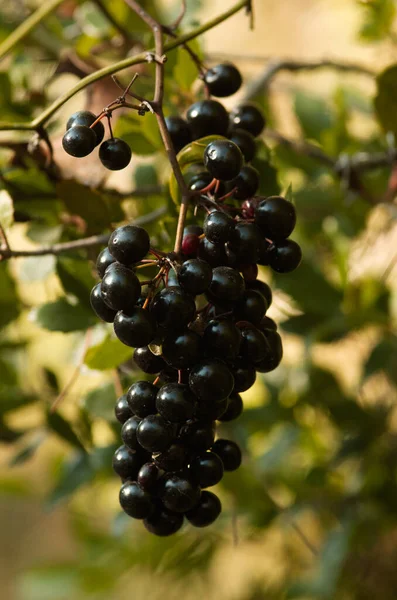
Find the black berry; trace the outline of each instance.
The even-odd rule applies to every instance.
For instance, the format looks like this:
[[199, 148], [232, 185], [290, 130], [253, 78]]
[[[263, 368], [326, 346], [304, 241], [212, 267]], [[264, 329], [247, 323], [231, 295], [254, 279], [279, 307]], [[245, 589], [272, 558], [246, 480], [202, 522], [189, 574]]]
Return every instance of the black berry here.
[[132, 384], [128, 390], [126, 396], [128, 404], [132, 412], [138, 417], [143, 418], [156, 412], [156, 396], [159, 389], [151, 383], [146, 381], [139, 381]]
[[233, 389], [234, 383], [234, 379], [232, 373], [225, 364], [218, 360], [206, 360], [199, 363], [192, 368], [189, 375], [189, 387], [199, 400], [217, 402], [229, 396]]
[[199, 502], [201, 491], [199, 486], [192, 481], [187, 476], [171, 473], [165, 475], [160, 483], [161, 487], [160, 497], [165, 507], [172, 511], [183, 513], [191, 509]]
[[243, 293], [245, 288], [244, 280], [238, 272], [230, 267], [221, 266], [213, 269], [213, 275], [211, 284], [206, 294], [209, 301], [217, 305], [227, 307], [231, 307], [239, 300]]
[[214, 442], [215, 436], [215, 421], [192, 420], [181, 427], [179, 437], [182, 443], [190, 450], [198, 453], [203, 452], [210, 448]]
[[130, 162], [132, 153], [128, 144], [120, 138], [112, 138], [103, 142], [102, 143], [99, 149], [99, 157], [103, 165], [110, 170], [120, 170], [125, 168]]
[[219, 419], [220, 421], [224, 422], [228, 422], [237, 419], [241, 414], [243, 410], [243, 402], [239, 393], [233, 392], [229, 398], [228, 405], [226, 410]]
[[132, 309], [139, 297], [141, 292], [141, 285], [134, 272], [123, 265], [118, 263], [112, 263], [107, 269], [104, 275], [101, 285], [101, 294], [104, 301], [108, 306], [114, 310], [125, 310]]
[[259, 325], [267, 309], [267, 303], [264, 296], [258, 291], [254, 289], [247, 289], [234, 307], [234, 315], [237, 321], [247, 321], [255, 325]]
[[252, 134], [255, 137], [261, 134], [265, 126], [265, 118], [260, 108], [253, 103], [245, 103], [238, 106], [232, 111], [230, 116], [232, 129], [236, 128], [245, 130]]
[[240, 329], [229, 319], [223, 318], [221, 319], [214, 319], [209, 322], [204, 331], [203, 338], [203, 342], [206, 355], [211, 357], [218, 358], [225, 360], [230, 360], [236, 358], [239, 352], [240, 343], [242, 338]]
[[162, 347], [162, 355], [166, 362], [172, 367], [176, 369], [182, 369], [190, 367], [197, 363], [201, 355], [201, 339], [198, 334], [191, 330], [188, 329], [179, 334], [170, 335], [165, 338]]
[[117, 401], [115, 407], [115, 415], [118, 421], [123, 424], [131, 417], [133, 416], [133, 412], [131, 410], [127, 400], [127, 395], [123, 394]]
[[133, 263], [138, 262], [146, 256], [150, 248], [150, 239], [148, 234], [144, 228], [131, 225], [126, 225], [117, 228], [111, 235], [108, 244], [108, 248], [110, 253], [117, 261], [126, 265], [130, 265]]
[[107, 247], [102, 250], [98, 256], [96, 263], [96, 267], [98, 274], [101, 278], [103, 277], [106, 270], [109, 265], [115, 262], [115, 258], [111, 255], [108, 248]]
[[154, 509], [154, 505], [151, 496], [146, 492], [134, 481], [127, 481], [122, 486], [120, 490], [119, 497], [120, 504], [126, 514], [136, 519], [144, 519], [148, 517]]
[[200, 138], [209, 135], [217, 134], [222, 135], [226, 135], [228, 129], [229, 119], [228, 113], [221, 103], [214, 100], [203, 100], [195, 103], [189, 107], [186, 117], [192, 129], [194, 139]]
[[245, 162], [250, 162], [254, 158], [256, 151], [256, 143], [254, 138], [252, 134], [247, 131], [243, 129], [233, 129], [228, 136], [230, 140], [236, 144], [240, 149], [243, 155]]
[[[66, 129], [68, 130], [72, 127], [79, 125], [83, 125], [89, 127], [95, 122], [97, 118], [95, 114], [89, 111], [82, 110], [84, 111], [77, 111], [71, 115], [67, 122]], [[98, 121], [92, 129], [96, 135], [96, 145], [100, 144], [104, 137], [105, 129], [102, 121]]]
[[152, 462], [148, 462], [143, 464], [139, 471], [137, 475], [137, 482], [142, 489], [143, 490], [151, 494], [155, 493], [160, 475], [158, 467]]
[[178, 531], [182, 527], [183, 521], [183, 514], [172, 512], [159, 505], [150, 516], [143, 521], [144, 525], [149, 532], [155, 535], [163, 537], [172, 535]]
[[141, 454], [132, 451], [124, 445], [121, 445], [116, 451], [113, 457], [113, 469], [123, 480], [129, 479], [134, 480], [143, 463]]
[[215, 140], [207, 145], [204, 154], [204, 165], [213, 177], [222, 181], [232, 181], [239, 173], [243, 164], [243, 156], [238, 146], [229, 140]]
[[84, 157], [90, 154], [95, 148], [97, 141], [96, 135], [94, 131], [85, 125], [77, 125], [67, 130], [62, 139], [62, 144], [65, 151], [70, 155], [76, 157]]
[[242, 83], [242, 78], [238, 69], [232, 63], [221, 63], [209, 69], [205, 74], [203, 79], [211, 95], [218, 97], [226, 97], [231, 95], [238, 91]]
[[186, 513], [186, 517], [191, 524], [196, 527], [205, 527], [210, 525], [217, 519], [221, 512], [222, 508], [221, 502], [217, 496], [211, 492], [204, 490], [202, 493], [199, 501], [197, 505]]
[[147, 310], [137, 307], [126, 311], [119, 311], [114, 320], [114, 330], [116, 335], [125, 345], [136, 348], [144, 346], [152, 342], [156, 333], [156, 323], [152, 314]]
[[275, 248], [270, 251], [269, 264], [274, 271], [281, 273], [285, 273], [293, 271], [299, 266], [302, 258], [302, 252], [300, 246], [292, 240], [288, 239], [283, 242], [279, 243]]
[[192, 132], [189, 124], [182, 117], [176, 116], [170, 116], [165, 119], [166, 123], [171, 139], [174, 149], [175, 153], [177, 153], [184, 147], [192, 141]]
[[196, 310], [194, 298], [176, 286], [175, 286], [166, 288], [156, 295], [152, 304], [151, 309], [156, 319], [157, 323], [167, 329], [174, 330], [180, 330], [186, 327], [190, 321], [194, 318]]
[[134, 450], [138, 450], [139, 446], [137, 439], [137, 429], [141, 419], [136, 416], [131, 416], [123, 425], [121, 431], [121, 437], [124, 443], [129, 449]]
[[229, 183], [230, 189], [234, 189], [233, 195], [235, 199], [242, 200], [250, 198], [257, 192], [259, 185], [259, 172], [255, 168], [250, 165], [244, 165], [241, 169], [237, 176]]
[[263, 200], [257, 205], [255, 216], [255, 223], [259, 226], [265, 237], [275, 242], [285, 240], [292, 232], [296, 224], [296, 213], [293, 204], [284, 198], [278, 196], [274, 196]]
[[90, 300], [91, 306], [94, 311], [99, 318], [106, 322], [113, 322], [116, 315], [117, 311], [113, 310], [104, 302], [101, 291], [101, 283], [99, 283], [91, 290]]
[[190, 464], [190, 471], [195, 481], [203, 488], [209, 487], [217, 484], [222, 479], [224, 471], [223, 464], [218, 455], [212, 452], [205, 452], [196, 457]]
[[178, 281], [181, 287], [187, 292], [195, 296], [204, 293], [208, 288], [212, 279], [212, 268], [207, 262], [200, 259], [191, 259], [184, 262], [179, 270]]
[[226, 214], [218, 210], [214, 210], [206, 215], [203, 228], [206, 237], [212, 244], [221, 245], [227, 243], [230, 239], [233, 233], [236, 224], [233, 218]]
[[155, 455], [154, 460], [157, 466], [162, 470], [168, 472], [175, 472], [180, 471], [186, 467], [189, 459], [189, 455], [187, 450], [185, 446], [180, 442], [176, 440], [169, 448], [163, 452], [159, 454]]
[[136, 348], [133, 357], [136, 365], [140, 369], [145, 373], [150, 374], [156, 374], [166, 367], [166, 364], [162, 357], [156, 355], [152, 353], [148, 346]]
[[230, 440], [222, 439], [218, 439], [214, 444], [212, 449], [214, 453], [218, 455], [222, 461], [225, 471], [233, 471], [238, 469], [241, 463], [242, 458], [240, 449], [238, 445], [234, 442]]
[[140, 445], [146, 450], [150, 452], [161, 452], [167, 449], [171, 445], [174, 433], [174, 428], [159, 415], [149, 415], [140, 421], [137, 431], [137, 438]]
[[169, 383], [162, 386], [158, 392], [156, 402], [157, 410], [162, 417], [168, 421], [176, 423], [184, 423], [193, 416], [195, 405], [195, 397], [192, 393], [187, 385], [176, 383]]

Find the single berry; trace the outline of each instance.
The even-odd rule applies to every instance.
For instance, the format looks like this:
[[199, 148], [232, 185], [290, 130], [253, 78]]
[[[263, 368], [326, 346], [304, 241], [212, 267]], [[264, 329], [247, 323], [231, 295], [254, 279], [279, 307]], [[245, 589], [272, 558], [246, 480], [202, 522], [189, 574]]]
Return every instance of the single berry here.
[[96, 265], [96, 267], [98, 275], [102, 278], [104, 275], [106, 270], [110, 264], [114, 263], [115, 262], [115, 258], [111, 255], [108, 248], [106, 246], [100, 253], [97, 258]]
[[183, 521], [183, 516], [184, 515], [169, 511], [162, 506], [160, 506], [155, 508], [153, 513], [143, 521], [145, 528], [152, 534], [162, 537], [170, 536], [177, 532], [182, 527]]
[[256, 209], [259, 203], [260, 199], [256, 198], [251, 198], [244, 201], [241, 206], [242, 215], [244, 219], [253, 219], [255, 216]]
[[111, 255], [119, 262], [128, 265], [138, 262], [146, 256], [150, 248], [150, 239], [148, 234], [144, 228], [131, 225], [125, 225], [118, 228], [112, 232], [108, 244], [108, 248]]
[[205, 400], [201, 399], [196, 405], [195, 417], [197, 420], [208, 421], [218, 420], [224, 414], [227, 409], [228, 403], [228, 398], [224, 398], [220, 400], [215, 402], [211, 399], [209, 400]]
[[101, 285], [101, 294], [104, 301], [112, 310], [128, 310], [133, 308], [139, 297], [141, 292], [141, 285], [135, 273], [123, 265], [118, 263], [112, 263], [107, 269], [104, 275]]
[[116, 335], [121, 342], [126, 345], [134, 348], [144, 346], [152, 342], [156, 334], [156, 323], [154, 317], [148, 310], [136, 307], [126, 311], [119, 311], [114, 320], [114, 330]]
[[213, 275], [211, 284], [206, 294], [209, 301], [214, 304], [226, 307], [232, 307], [240, 298], [243, 295], [245, 287], [244, 280], [238, 272], [230, 267], [221, 266], [213, 269]]
[[114, 471], [124, 480], [129, 479], [134, 480], [144, 461], [141, 454], [132, 451], [124, 445], [121, 445], [116, 451], [113, 457], [113, 462], [112, 462]]
[[206, 238], [212, 243], [216, 245], [221, 245], [227, 243], [232, 237], [236, 224], [233, 218], [227, 214], [218, 210], [214, 210], [206, 215], [203, 227]]
[[143, 464], [139, 471], [137, 475], [137, 482], [143, 491], [153, 494], [156, 490], [158, 482], [160, 475], [158, 467], [152, 462], [148, 462]]
[[132, 153], [128, 144], [120, 138], [112, 138], [111, 139], [103, 141], [99, 149], [99, 157], [103, 165], [110, 170], [120, 170], [125, 168], [130, 162]]
[[95, 132], [85, 125], [77, 125], [67, 130], [62, 139], [62, 145], [65, 152], [74, 157], [84, 157], [90, 154], [94, 149], [96, 145], [97, 139]]
[[234, 392], [230, 395], [227, 409], [219, 419], [222, 422], [228, 422], [236, 419], [242, 414], [243, 408], [243, 402], [240, 394]]
[[151, 414], [156, 413], [156, 397], [158, 390], [158, 388], [148, 381], [137, 381], [131, 385], [126, 394], [127, 401], [131, 411], [138, 417], [143, 418]]
[[120, 490], [119, 497], [120, 505], [126, 514], [136, 519], [144, 519], [148, 517], [154, 509], [154, 505], [151, 497], [147, 492], [143, 491], [139, 485], [134, 481], [127, 481], [122, 486]]
[[278, 244], [270, 252], [269, 264], [273, 270], [279, 273], [285, 273], [293, 271], [299, 266], [302, 258], [302, 252], [300, 246], [292, 240], [288, 239]]
[[193, 296], [203, 294], [208, 288], [212, 279], [212, 268], [207, 262], [200, 259], [191, 259], [184, 262], [181, 267], [178, 274], [178, 281], [181, 287], [188, 293], [192, 294]]
[[182, 242], [181, 251], [185, 258], [192, 258], [196, 257], [199, 249], [200, 241], [199, 235], [193, 233], [189, 233], [184, 236]]
[[238, 146], [229, 140], [216, 140], [209, 143], [204, 152], [204, 165], [213, 177], [222, 181], [231, 181], [238, 175], [243, 165], [243, 156]]
[[232, 63], [221, 63], [207, 70], [203, 78], [204, 81], [211, 95], [218, 97], [225, 97], [233, 95], [241, 87], [242, 79], [240, 72]]
[[241, 267], [241, 273], [243, 277], [245, 282], [246, 288], [249, 287], [249, 283], [255, 281], [258, 275], [258, 268], [257, 264], [246, 264]]
[[167, 449], [171, 445], [174, 434], [174, 429], [172, 425], [164, 420], [164, 418], [159, 415], [149, 415], [140, 421], [137, 431], [137, 438], [140, 445], [146, 450], [150, 452], [161, 452]]
[[223, 464], [218, 455], [212, 452], [205, 452], [194, 458], [190, 465], [190, 471], [193, 478], [200, 486], [202, 488], [210, 487], [220, 482], [223, 476], [224, 471]]
[[270, 254], [273, 247], [273, 243], [269, 240], [264, 237], [262, 237], [260, 241], [258, 256], [258, 265], [265, 266], [269, 266]]
[[210, 185], [213, 180], [213, 178], [208, 171], [204, 171], [194, 175], [190, 180], [188, 186], [190, 190], [194, 191], [198, 191], [203, 189]]
[[176, 116], [170, 116], [165, 118], [166, 123], [171, 139], [174, 149], [175, 153], [177, 153], [192, 141], [192, 132], [189, 124], [182, 117]]
[[277, 196], [273, 196], [261, 201], [256, 208], [255, 221], [262, 231], [264, 236], [275, 242], [284, 240], [289, 237], [296, 225], [296, 213], [293, 204], [284, 198]]
[[233, 312], [234, 316], [237, 321], [247, 321], [257, 326], [261, 321], [266, 311], [268, 306], [264, 296], [259, 291], [252, 289], [247, 289], [235, 306]]
[[181, 427], [179, 434], [180, 441], [190, 450], [198, 453], [203, 452], [210, 448], [214, 442], [216, 425], [215, 421], [201, 420], [192, 420]]
[[197, 102], [190, 106], [187, 112], [186, 118], [192, 129], [194, 139], [200, 138], [209, 135], [226, 135], [228, 129], [229, 119], [228, 113], [222, 104], [214, 100], [203, 100]]
[[228, 264], [228, 258], [225, 251], [224, 245], [218, 245], [214, 244], [205, 237], [199, 241], [197, 256], [201, 259], [209, 263], [212, 267], [216, 267]]
[[129, 449], [134, 450], [139, 449], [139, 445], [137, 439], [137, 429], [139, 424], [141, 420], [138, 416], [131, 416], [123, 425], [121, 431], [121, 437], [124, 443]]
[[130, 408], [127, 399], [127, 395], [123, 394], [117, 401], [115, 407], [115, 415], [117, 420], [122, 424], [126, 422], [129, 418], [133, 416], [133, 413]]
[[162, 453], [155, 455], [154, 460], [159, 469], [168, 472], [175, 472], [180, 471], [186, 467], [188, 463], [189, 459], [189, 455], [187, 449], [181, 442], [177, 441], [172, 443], [170, 447]]
[[212, 450], [215, 453], [219, 456], [223, 463], [225, 471], [233, 471], [238, 469], [241, 464], [242, 457], [240, 449], [238, 445], [234, 442], [230, 440], [222, 439], [218, 439], [214, 444]]
[[239, 147], [243, 155], [245, 162], [249, 162], [253, 160], [256, 152], [256, 143], [254, 138], [252, 134], [247, 131], [243, 129], [233, 129], [228, 136], [229, 139]]
[[274, 320], [266, 316], [265, 315], [258, 326], [261, 331], [266, 332], [266, 330], [270, 330], [277, 331], [277, 325]]
[[175, 369], [183, 369], [191, 367], [198, 362], [201, 356], [201, 338], [197, 333], [188, 329], [179, 334], [169, 334], [164, 340], [162, 346], [162, 355], [164, 359], [169, 365]]
[[268, 350], [266, 356], [259, 362], [255, 364], [256, 370], [261, 373], [266, 373], [274, 370], [280, 363], [282, 359], [283, 355], [283, 350], [282, 341], [280, 336], [277, 331], [271, 329], [267, 329], [263, 331], [268, 345]]
[[192, 481], [187, 476], [171, 473], [167, 473], [162, 479], [160, 483], [161, 487], [160, 497], [165, 507], [172, 511], [183, 513], [191, 509], [199, 502], [201, 491], [199, 486]]
[[189, 387], [199, 400], [217, 402], [229, 396], [233, 389], [234, 383], [234, 379], [232, 373], [225, 364], [218, 360], [212, 360], [208, 359], [199, 363], [192, 368], [189, 375]]
[[222, 318], [220, 319], [214, 319], [210, 320], [204, 331], [203, 338], [203, 342], [205, 353], [208, 356], [225, 360], [232, 360], [238, 356], [240, 344], [242, 338], [240, 329], [229, 319]]
[[237, 259], [240, 264], [247, 264], [256, 263], [259, 257], [259, 251], [262, 235], [260, 229], [255, 224], [251, 223], [240, 222], [237, 223], [230, 242], [229, 243], [230, 248], [236, 253]]
[[246, 288], [257, 291], [265, 298], [267, 306], [268, 308], [271, 305], [273, 296], [272, 295], [272, 290], [268, 284], [260, 280], [255, 279], [257, 280], [246, 283]]
[[167, 330], [176, 331], [183, 329], [194, 319], [196, 311], [195, 303], [193, 297], [177, 287], [169, 287], [163, 289], [155, 297], [151, 306], [151, 310], [158, 324]]
[[166, 364], [162, 357], [154, 354], [152, 352], [148, 346], [136, 348], [133, 357], [136, 365], [140, 369], [145, 373], [150, 374], [156, 374], [166, 367]]
[[259, 172], [252, 165], [244, 165], [238, 174], [229, 184], [230, 190], [234, 189], [233, 197], [238, 200], [244, 200], [252, 197], [257, 192], [259, 185]]
[[201, 226], [196, 224], [189, 224], [184, 227], [183, 235], [194, 234], [200, 236], [203, 232], [203, 230]]
[[[96, 121], [97, 117], [94, 113], [88, 111], [82, 110], [84, 111], [77, 111], [71, 115], [67, 122], [66, 128], [67, 130], [78, 125], [81, 125], [89, 127]], [[96, 145], [100, 144], [104, 137], [105, 129], [102, 121], [98, 121], [92, 129], [96, 135]]]
[[192, 393], [187, 385], [176, 383], [168, 383], [161, 387], [157, 394], [156, 405], [158, 413], [167, 421], [175, 423], [184, 423], [193, 416], [195, 405], [195, 397]]
[[218, 497], [213, 493], [206, 490], [202, 492], [198, 505], [186, 512], [186, 517], [191, 524], [196, 527], [205, 527], [210, 525], [217, 519], [221, 512], [222, 506]]
[[116, 315], [117, 311], [113, 310], [107, 306], [104, 301], [102, 296], [101, 289], [101, 283], [96, 284], [91, 292], [90, 299], [91, 306], [94, 311], [98, 317], [104, 321], [109, 323], [113, 322]]
[[251, 388], [254, 384], [256, 380], [256, 372], [257, 364], [253, 365], [242, 359], [238, 359], [231, 367], [233, 373], [234, 381], [234, 385], [233, 392], [243, 392]]
[[262, 111], [258, 106], [253, 103], [245, 103], [238, 106], [232, 111], [230, 116], [232, 129], [236, 128], [245, 130], [252, 134], [255, 137], [261, 134], [265, 126], [265, 119]]
[[264, 335], [260, 330], [254, 327], [244, 327], [242, 330], [242, 341], [240, 347], [240, 356], [248, 363], [254, 363], [259, 362], [266, 356], [267, 352], [268, 344]]

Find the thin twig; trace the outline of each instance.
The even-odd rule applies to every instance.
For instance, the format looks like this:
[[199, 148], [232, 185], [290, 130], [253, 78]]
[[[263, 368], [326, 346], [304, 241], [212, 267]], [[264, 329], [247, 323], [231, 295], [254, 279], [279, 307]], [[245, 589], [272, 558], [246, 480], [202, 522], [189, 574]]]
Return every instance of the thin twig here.
[[[7, 235], [3, 226], [0, 221], [0, 236], [2, 241], [2, 245], [5, 251], [11, 251]], [[3, 250], [1, 248], [0, 250], [0, 259], [2, 259], [1, 254]]]
[[319, 552], [316, 547], [312, 544], [300, 527], [294, 520], [291, 520], [290, 523], [291, 527], [293, 528], [300, 538], [304, 544], [315, 557], [318, 557]]
[[186, 13], [187, 7], [186, 0], [181, 0], [181, 8], [180, 13], [173, 23], [168, 27], [172, 30], [175, 30], [179, 26], [183, 19]]

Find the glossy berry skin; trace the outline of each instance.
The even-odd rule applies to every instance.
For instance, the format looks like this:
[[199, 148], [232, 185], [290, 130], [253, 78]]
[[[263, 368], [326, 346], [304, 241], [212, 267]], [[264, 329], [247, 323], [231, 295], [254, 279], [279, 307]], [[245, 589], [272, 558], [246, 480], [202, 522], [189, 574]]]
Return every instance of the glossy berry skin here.
[[171, 445], [174, 434], [174, 427], [168, 423], [159, 415], [150, 415], [141, 420], [137, 430], [137, 438], [140, 445], [146, 450], [150, 452], [161, 452], [167, 449]]
[[140, 487], [136, 481], [127, 481], [122, 486], [120, 490], [119, 497], [120, 504], [126, 514], [136, 519], [145, 519], [154, 511], [154, 505], [151, 496]]
[[176, 369], [183, 369], [191, 367], [200, 360], [202, 348], [201, 337], [194, 331], [188, 329], [178, 334], [171, 334], [164, 339], [162, 346], [162, 355], [167, 364]]
[[240, 394], [234, 392], [230, 395], [227, 409], [219, 419], [219, 421], [224, 422], [228, 422], [236, 419], [242, 414], [243, 408], [243, 402]]
[[196, 527], [205, 527], [210, 525], [217, 519], [221, 512], [222, 508], [221, 502], [217, 496], [211, 492], [206, 490], [202, 492], [199, 503], [196, 506], [186, 513], [186, 517], [191, 524]]
[[230, 267], [221, 266], [213, 269], [213, 275], [211, 284], [206, 294], [208, 299], [211, 303], [225, 307], [231, 307], [240, 299], [244, 292], [245, 287], [244, 280], [238, 272]]
[[197, 253], [198, 257], [207, 262], [212, 266], [210, 267], [216, 267], [228, 264], [228, 258], [226, 254], [225, 249], [223, 245], [216, 245], [211, 242], [206, 238], [202, 238], [204, 239], [199, 240], [198, 251]]
[[160, 506], [155, 508], [154, 512], [147, 518], [143, 522], [146, 529], [151, 533], [158, 536], [163, 537], [169, 536], [174, 534], [182, 527], [183, 521], [183, 514], [179, 514], [168, 510], [162, 506]]
[[246, 264], [248, 265], [243, 265], [241, 268], [241, 273], [244, 279], [247, 288], [249, 283], [255, 281], [258, 275], [258, 268], [257, 264]]
[[208, 69], [203, 78], [203, 79], [211, 95], [218, 97], [225, 97], [233, 95], [241, 87], [242, 79], [240, 72], [232, 63], [222, 63]]
[[137, 307], [126, 311], [119, 311], [114, 320], [114, 331], [119, 340], [128, 346], [136, 348], [144, 346], [152, 342], [156, 334], [156, 323], [154, 317], [148, 310]]
[[184, 262], [181, 267], [178, 274], [178, 281], [181, 287], [188, 293], [192, 294], [193, 296], [203, 294], [208, 288], [212, 279], [212, 268], [207, 262], [200, 259], [191, 259]]
[[95, 148], [97, 141], [96, 135], [94, 131], [88, 127], [83, 125], [78, 125], [67, 130], [62, 139], [62, 145], [65, 152], [74, 157], [84, 157], [90, 154]]
[[261, 201], [256, 208], [255, 221], [260, 228], [264, 236], [274, 242], [282, 241], [289, 237], [293, 230], [296, 224], [296, 213], [293, 204], [284, 198], [277, 196], [273, 196]]
[[252, 264], [257, 262], [259, 255], [259, 250], [261, 242], [261, 231], [255, 224], [251, 223], [240, 222], [237, 223], [231, 240], [229, 244], [230, 248], [236, 253], [237, 261], [243, 264]]
[[265, 119], [261, 109], [253, 103], [245, 103], [238, 106], [232, 111], [230, 117], [232, 129], [236, 128], [245, 130], [252, 134], [255, 137], [261, 134], [265, 126]]
[[[207, 187], [211, 182], [213, 178], [208, 171], [204, 171], [194, 175], [190, 180], [188, 186], [190, 190], [194, 191], [198, 191], [203, 189]], [[184, 234], [185, 236], [185, 231]]]
[[141, 420], [138, 416], [131, 416], [123, 425], [121, 431], [121, 437], [124, 443], [129, 449], [134, 450], [139, 449], [139, 445], [137, 440], [137, 436], [136, 434], [138, 426]]
[[179, 439], [187, 448], [193, 452], [204, 452], [213, 445], [215, 437], [215, 421], [193, 420], [182, 426], [179, 435]]
[[212, 400], [208, 400], [206, 401], [202, 400], [196, 404], [195, 418], [198, 420], [208, 421], [209, 420], [218, 420], [224, 414], [227, 409], [228, 405], [228, 397], [216, 402]]
[[266, 339], [268, 343], [268, 352], [266, 356], [259, 362], [255, 364], [255, 367], [258, 372], [265, 373], [273, 371], [280, 363], [282, 359], [283, 355], [283, 350], [282, 341], [280, 336], [277, 331], [269, 329], [265, 329], [264, 332]]
[[257, 364], [253, 365], [244, 360], [240, 359], [235, 362], [231, 368], [234, 378], [234, 387], [233, 391], [238, 393], [243, 392], [251, 388], [254, 384], [256, 380], [256, 372]]
[[156, 405], [158, 413], [166, 420], [173, 423], [184, 423], [193, 416], [195, 407], [195, 397], [192, 393], [187, 385], [176, 383], [169, 383], [162, 386], [158, 392], [156, 400]]
[[221, 245], [226, 243], [232, 238], [236, 223], [232, 217], [218, 210], [214, 210], [207, 214], [205, 218], [203, 227], [206, 238], [212, 243], [216, 245]]
[[251, 363], [260, 362], [266, 355], [268, 351], [268, 343], [263, 333], [258, 329], [254, 327], [244, 327], [242, 330], [242, 341], [240, 347], [240, 355], [246, 362]]
[[222, 104], [214, 100], [202, 100], [191, 105], [187, 111], [186, 118], [192, 129], [194, 139], [200, 138], [209, 135], [213, 135], [217, 134], [222, 135], [226, 135], [228, 129], [229, 121], [228, 113]]
[[142, 490], [151, 494], [155, 493], [160, 475], [158, 467], [152, 462], [148, 462], [143, 464], [139, 471], [137, 475], [137, 482]]
[[189, 387], [199, 400], [210, 402], [211, 400], [217, 402], [229, 396], [233, 389], [234, 383], [234, 379], [232, 373], [225, 364], [218, 360], [207, 359], [199, 363], [192, 368], [189, 375]]
[[101, 283], [99, 283], [91, 290], [90, 300], [91, 306], [94, 311], [98, 317], [104, 321], [109, 323], [113, 322], [116, 315], [117, 311], [113, 310], [106, 305], [103, 299], [101, 291]]
[[231, 189], [236, 188], [233, 195], [235, 199], [242, 200], [250, 198], [257, 192], [259, 185], [259, 172], [255, 168], [250, 165], [246, 165], [241, 168], [239, 173], [236, 178], [231, 181], [229, 185]]
[[113, 457], [113, 468], [117, 475], [118, 475], [123, 479], [135, 479], [138, 472], [144, 462], [140, 453], [133, 452], [123, 444], [116, 451]]
[[123, 170], [130, 162], [132, 154], [129, 145], [123, 140], [119, 138], [112, 138], [103, 142], [102, 143], [99, 149], [99, 157], [103, 165], [110, 170]]
[[269, 264], [273, 270], [279, 273], [286, 273], [294, 271], [300, 264], [302, 257], [302, 252], [300, 246], [292, 240], [288, 239], [283, 242], [277, 244], [277, 245], [270, 253]]
[[205, 452], [194, 458], [190, 465], [190, 472], [193, 478], [200, 486], [202, 488], [210, 487], [220, 482], [223, 476], [224, 471], [223, 464], [218, 455], [212, 452]]
[[177, 153], [192, 141], [192, 132], [190, 127], [186, 120], [181, 117], [177, 116], [170, 116], [165, 118], [166, 123], [171, 139], [174, 149], [175, 153]]
[[260, 198], [255, 197], [246, 200], [242, 203], [241, 207], [242, 215], [244, 219], [253, 219], [255, 216], [256, 209], [258, 205], [261, 200]]
[[228, 138], [239, 147], [243, 155], [245, 162], [250, 162], [255, 157], [256, 149], [256, 143], [254, 138], [251, 133], [242, 129], [234, 129], [229, 133]]
[[[79, 125], [83, 125], [89, 127], [94, 123], [97, 117], [93, 112], [82, 110], [84, 111], [77, 111], [71, 115], [67, 122], [66, 129], [68, 130], [72, 127]], [[96, 145], [100, 144], [104, 137], [105, 129], [102, 121], [100, 121], [92, 128], [96, 135]]]
[[207, 356], [227, 360], [231, 360], [237, 357], [242, 337], [240, 329], [230, 319], [222, 318], [220, 319], [212, 319], [207, 325], [204, 331], [203, 340], [204, 349]]
[[277, 331], [277, 325], [274, 320], [266, 316], [265, 315], [258, 326], [261, 331], [265, 332], [268, 330]]
[[184, 227], [183, 235], [186, 236], [184, 235], [194, 234], [200, 236], [203, 232], [203, 230], [201, 226], [196, 224], [189, 224]]
[[167, 509], [180, 513], [184, 513], [194, 507], [199, 501], [201, 492], [200, 487], [192, 481], [187, 476], [171, 473], [165, 475], [160, 482], [161, 488], [160, 498]]
[[157, 374], [161, 371], [166, 367], [166, 363], [161, 356], [154, 355], [148, 347], [147, 345], [142, 347], [136, 348], [134, 353], [133, 358], [138, 368], [145, 373], [150, 374]]
[[131, 410], [127, 400], [127, 395], [123, 394], [117, 401], [115, 407], [115, 415], [117, 420], [122, 424], [126, 422], [129, 418], [133, 416], [133, 412]]
[[184, 329], [195, 316], [196, 309], [194, 300], [192, 296], [188, 294], [178, 287], [175, 286], [166, 288], [156, 295], [151, 306], [151, 310], [158, 324], [168, 330], [174, 331]]
[[193, 233], [189, 233], [184, 236], [182, 242], [181, 251], [185, 258], [192, 258], [196, 257], [199, 249], [200, 241], [199, 235]]
[[231, 181], [238, 175], [243, 165], [243, 156], [238, 146], [229, 140], [216, 140], [209, 143], [204, 152], [204, 165], [213, 177], [222, 181]]
[[240, 449], [238, 445], [234, 442], [230, 440], [222, 439], [218, 439], [214, 444], [212, 450], [215, 453], [219, 456], [223, 463], [225, 471], [233, 471], [238, 469], [241, 464], [242, 458]]
[[148, 381], [139, 381], [132, 384], [128, 390], [126, 396], [127, 401], [131, 411], [138, 417], [143, 418], [151, 414], [156, 413], [156, 397], [158, 390], [158, 388]]
[[112, 263], [107, 269], [101, 283], [101, 293], [104, 301], [112, 310], [128, 310], [133, 307], [138, 300], [141, 292], [141, 285], [134, 272], [123, 265], [118, 263]]
[[257, 291], [264, 297], [266, 301], [267, 307], [270, 307], [273, 297], [271, 288], [268, 284], [260, 280], [256, 280], [245, 284], [248, 289]]
[[264, 296], [259, 291], [252, 289], [247, 289], [239, 301], [234, 308], [234, 316], [237, 321], [247, 321], [255, 325], [259, 325], [267, 309], [267, 304]]
[[96, 268], [98, 275], [102, 278], [104, 275], [106, 270], [111, 264], [115, 262], [115, 258], [111, 255], [108, 248], [106, 246], [100, 253], [97, 258], [96, 264]]
[[158, 468], [166, 472], [175, 472], [180, 471], [186, 467], [188, 463], [189, 459], [189, 455], [187, 450], [185, 446], [180, 442], [176, 441], [165, 451], [159, 454], [155, 455], [154, 460]]
[[146, 256], [150, 248], [150, 239], [146, 230], [140, 227], [131, 225], [127, 225], [119, 227], [113, 231], [109, 239], [108, 246], [109, 252], [117, 261], [126, 265], [130, 265], [133, 263], [138, 262]]

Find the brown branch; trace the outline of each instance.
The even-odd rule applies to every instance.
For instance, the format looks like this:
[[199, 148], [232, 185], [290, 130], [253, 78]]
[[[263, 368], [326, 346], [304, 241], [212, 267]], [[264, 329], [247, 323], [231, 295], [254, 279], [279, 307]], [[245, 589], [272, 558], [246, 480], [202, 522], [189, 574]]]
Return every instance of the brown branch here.
[[174, 30], [179, 26], [183, 19], [186, 13], [187, 7], [186, 0], [181, 0], [181, 8], [180, 13], [173, 23], [169, 26], [169, 29], [173, 31]]

